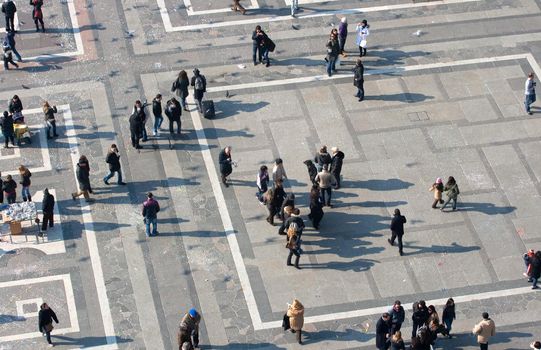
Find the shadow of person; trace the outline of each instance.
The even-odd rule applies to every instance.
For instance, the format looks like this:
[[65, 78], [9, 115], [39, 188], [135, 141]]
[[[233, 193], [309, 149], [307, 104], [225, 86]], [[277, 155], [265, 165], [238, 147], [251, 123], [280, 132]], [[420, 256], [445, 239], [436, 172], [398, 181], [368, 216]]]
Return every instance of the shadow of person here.
[[488, 215], [499, 215], [508, 214], [516, 210], [516, 207], [512, 206], [505, 206], [499, 207], [491, 203], [483, 203], [465, 202], [461, 202], [459, 196], [459, 200], [457, 204], [457, 208], [461, 211], [479, 212]]
[[352, 181], [343, 181], [342, 187], [363, 188], [374, 191], [392, 191], [406, 189], [414, 185], [415, 184], [405, 181], [401, 180], [397, 178], [392, 178], [388, 179], [375, 179]]

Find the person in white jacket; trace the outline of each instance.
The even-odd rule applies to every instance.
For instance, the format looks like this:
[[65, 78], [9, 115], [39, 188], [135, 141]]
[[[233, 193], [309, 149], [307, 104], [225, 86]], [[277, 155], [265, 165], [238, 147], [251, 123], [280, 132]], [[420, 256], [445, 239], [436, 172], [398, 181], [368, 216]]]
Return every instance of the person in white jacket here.
[[359, 47], [360, 55], [360, 57], [365, 56], [366, 56], [367, 48], [367, 38], [370, 34], [369, 30], [369, 26], [366, 19], [363, 19], [362, 22], [358, 23], [356, 27], [357, 36], [356, 43]]

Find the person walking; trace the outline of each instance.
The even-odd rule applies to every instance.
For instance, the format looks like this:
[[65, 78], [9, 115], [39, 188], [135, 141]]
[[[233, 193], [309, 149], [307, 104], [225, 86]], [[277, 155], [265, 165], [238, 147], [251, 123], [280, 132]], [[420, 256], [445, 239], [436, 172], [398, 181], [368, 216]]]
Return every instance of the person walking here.
[[49, 346], [53, 347], [54, 345], [51, 340], [51, 333], [54, 328], [53, 323], [53, 319], [56, 324], [60, 323], [54, 311], [51, 309], [47, 303], [40, 304], [40, 309], [38, 313], [38, 330], [45, 336]]
[[246, 13], [246, 9], [240, 4], [240, 0], [233, 0], [233, 3], [231, 7], [232, 11], [236, 12], [240, 11], [244, 16]]
[[[301, 248], [300, 246], [301, 242], [299, 233], [298, 228], [296, 224], [290, 224], [287, 230], [287, 242], [285, 247], [289, 249], [289, 253], [287, 259], [286, 265], [289, 266], [295, 266], [295, 268], [300, 269], [299, 263], [301, 252]], [[296, 258], [294, 265], [290, 262], [294, 254]]]
[[229, 187], [228, 183], [227, 182], [227, 178], [232, 172], [232, 165], [233, 163], [231, 153], [232, 149], [231, 146], [227, 146], [220, 152], [219, 157], [219, 162], [220, 168], [221, 180], [225, 187]]
[[186, 100], [189, 95], [189, 89], [190, 83], [189, 79], [185, 70], [181, 70], [178, 75], [177, 79], [173, 83], [171, 90], [173, 92], [175, 92], [176, 96], [180, 99], [180, 103], [182, 107], [185, 111], [189, 111]]
[[530, 259], [529, 270], [529, 276], [532, 283], [532, 289], [536, 289], [540, 288], [537, 285], [538, 281], [541, 276], [541, 251], [537, 251], [534, 256], [534, 257]]
[[489, 318], [489, 314], [486, 312], [482, 312], [482, 320], [477, 324], [473, 327], [472, 333], [477, 336], [477, 341], [479, 344], [481, 350], [488, 350], [488, 343], [490, 338], [496, 334], [496, 328], [495, 324], [493, 320]]
[[387, 350], [389, 346], [390, 330], [390, 315], [385, 312], [381, 316], [376, 325], [376, 345], [377, 349], [382, 350]]
[[404, 341], [402, 337], [401, 331], [397, 330], [391, 337], [391, 350], [406, 350]]
[[338, 27], [338, 35], [340, 54], [342, 54], [345, 58], [346, 56], [345, 45], [347, 37], [348, 31], [348, 25], [346, 17], [342, 17], [340, 23]]
[[132, 147], [136, 149], [141, 149], [142, 147], [140, 144], [140, 140], [142, 132], [142, 130], [144, 126], [143, 122], [140, 117], [136, 112], [132, 112], [132, 113], [129, 119], [130, 134]]
[[536, 100], [536, 96], [535, 89], [536, 83], [534, 80], [534, 73], [530, 72], [527, 79], [525, 83], [525, 109], [527, 114], [531, 115], [533, 114], [531, 111], [530, 105], [534, 103]]
[[267, 192], [268, 188], [269, 178], [268, 169], [266, 165], [262, 165], [259, 170], [257, 176], [256, 182], [258, 190], [259, 191], [255, 194], [261, 204], [264, 205], [265, 203], [264, 194]]
[[[194, 97], [198, 111], [203, 114], [203, 109], [202, 102], [204, 95], [206, 91], [206, 80], [205, 76], [200, 73], [199, 69], [195, 68], [193, 71], [194, 75], [191, 79], [191, 83], [190, 85], [194, 87]], [[233, 0], [236, 1], [238, 0]]]
[[332, 157], [328, 154], [327, 147], [328, 146], [323, 145], [319, 150], [319, 152], [315, 155], [314, 160], [315, 165], [318, 173], [321, 172], [322, 169], [325, 164], [331, 164], [332, 160]]
[[360, 58], [356, 60], [356, 65], [354, 69], [354, 81], [353, 83], [356, 88], [357, 86], [357, 92], [355, 96], [356, 97], [357, 97], [359, 102], [363, 102], [365, 94], [364, 87], [364, 66], [361, 59]]
[[277, 181], [281, 181], [283, 182], [287, 179], [287, 175], [285, 169], [283, 165], [283, 160], [280, 158], [276, 158], [275, 161], [272, 172], [273, 184], [277, 182]]
[[312, 186], [310, 193], [310, 205], [309, 203], [310, 211], [309, 218], [312, 222], [314, 229], [318, 230], [321, 221], [324, 215], [323, 208], [323, 204], [321, 200], [319, 186]]
[[452, 206], [452, 210], [455, 211], [456, 209], [457, 202], [457, 198], [460, 193], [458, 186], [454, 177], [450, 176], [447, 182], [444, 187], [444, 191], [446, 192], [447, 198], [447, 199], [443, 204], [440, 210], [443, 212], [445, 208], [449, 203], [451, 201], [453, 202]]
[[291, 16], [294, 17], [299, 8], [298, 5], [298, 0], [291, 0], [290, 9], [291, 7]]
[[83, 195], [86, 201], [87, 202], [91, 202], [89, 195], [92, 191], [89, 175], [90, 175], [90, 168], [88, 159], [85, 155], [81, 155], [77, 164], [76, 165], [76, 175], [78, 182], [80, 190], [71, 194], [74, 201], [79, 196]]
[[294, 298], [292, 304], [288, 304], [288, 308], [286, 314], [289, 319], [290, 326], [291, 332], [296, 334], [296, 339], [299, 344], [302, 344], [302, 330], [304, 323], [304, 307], [302, 303], [298, 300]]
[[340, 179], [343, 162], [344, 156], [345, 158], [344, 152], [340, 151], [338, 147], [332, 147], [331, 149], [332, 155], [330, 169], [331, 174], [335, 177], [336, 181], [336, 184], [334, 189], [336, 190], [340, 189], [341, 179]]
[[17, 11], [17, 9], [15, 3], [11, 0], [5, 0], [1, 8], [2, 13], [4, 13], [5, 19], [5, 24], [6, 32], [15, 32], [14, 18]]
[[49, 192], [48, 188], [44, 188], [44, 194], [42, 202], [42, 214], [43, 212], [41, 231], [47, 231], [47, 224], [50, 228], [54, 228], [54, 215], [55, 197]]
[[[155, 200], [152, 193], [148, 191], [146, 200], [143, 204], [142, 215], [144, 217], [144, 221], [146, 229], [146, 237], [156, 236], [159, 234], [157, 230], [157, 214], [160, 210], [159, 202]], [[152, 224], [152, 232], [150, 228]]]
[[401, 305], [401, 304], [400, 300], [396, 300], [393, 306], [388, 312], [390, 316], [391, 329], [390, 332], [392, 336], [394, 334], [401, 329], [401, 326], [405, 319], [405, 313], [404, 309]]
[[13, 179], [11, 175], [7, 175], [5, 181], [3, 181], [2, 188], [3, 192], [8, 204], [14, 204], [16, 201], [16, 190], [17, 184]]
[[8, 141], [11, 141], [13, 147], [14, 145], [15, 147], [14, 129], [14, 125], [13, 119], [11, 114], [4, 110], [3, 115], [0, 119], [0, 126], [4, 139], [4, 148], [9, 148], [8, 143]]
[[448, 338], [452, 338], [451, 332], [452, 328], [452, 324], [456, 317], [454, 298], [449, 298], [446, 303], [443, 310], [442, 317], [442, 321], [445, 325]]
[[31, 181], [30, 178], [32, 175], [28, 168], [22, 165], [20, 165], [19, 169], [18, 167], [19, 174], [21, 177], [21, 181], [19, 182], [22, 186], [22, 190], [21, 195], [22, 193], [23, 202], [29, 201], [30, 203], [32, 200], [30, 190]]
[[159, 134], [160, 128], [163, 121], [162, 108], [161, 102], [162, 100], [162, 96], [161, 94], [157, 94], [155, 98], [153, 99], [152, 104], [152, 109], [154, 117], [153, 134], [153, 136], [158, 136]]
[[398, 239], [399, 253], [401, 257], [403, 254], [403, 245], [402, 238], [404, 234], [404, 225], [407, 221], [405, 216], [401, 215], [399, 208], [394, 210], [394, 215], [391, 221], [390, 229], [392, 234], [390, 239], [388, 239], [388, 243], [393, 247], [395, 239]]
[[333, 72], [336, 72], [336, 61], [338, 58], [340, 51], [337, 36], [335, 33], [331, 33], [326, 45], [327, 51], [326, 62], [327, 60], [327, 68], [326, 68], [328, 76], [331, 77]]
[[[43, 104], [42, 109], [43, 109], [46, 128], [47, 139], [50, 139], [54, 137], [58, 137], [57, 131], [56, 128], [56, 123], [55, 114], [58, 112], [56, 106], [51, 107], [47, 100]], [[52, 131], [52, 136], [51, 133], [51, 129]]]
[[321, 200], [325, 206], [332, 208], [331, 202], [332, 190], [333, 186], [336, 184], [336, 180], [334, 176], [328, 170], [328, 164], [324, 164], [322, 171], [317, 174], [315, 179], [318, 183], [320, 190]]
[[18, 62], [22, 62], [22, 58], [18, 51], [17, 52], [16, 46], [15, 35], [15, 31], [8, 31], [6, 35], [6, 41], [11, 49], [13, 53], [16, 57]]
[[168, 118], [169, 122], [169, 130], [171, 135], [175, 134], [174, 133], [174, 123], [178, 124], [177, 125], [177, 134], [181, 134], [181, 120], [182, 110], [181, 105], [177, 99], [173, 97], [168, 102], [167, 100], [166, 106], [165, 113]]
[[444, 188], [442, 179], [438, 177], [436, 180], [428, 190], [434, 192], [434, 200], [432, 206], [433, 209], [437, 209], [437, 204], [443, 204], [444, 202], [442, 199], [442, 195]]
[[358, 23], [356, 27], [357, 37], [356, 43], [359, 48], [360, 53], [360, 57], [365, 56], [366, 56], [367, 52], [367, 38], [370, 34], [369, 30], [369, 26], [366, 19], [363, 19], [362, 22]]
[[9, 64], [11, 64], [17, 68], [19, 67], [18, 64], [13, 61], [13, 54], [12, 49], [8, 46], [10, 45], [4, 45], [3, 48], [3, 56], [4, 66], [5, 70], [9, 70]]
[[180, 347], [185, 343], [188, 342], [195, 348], [199, 347], [199, 325], [201, 321], [201, 316], [199, 312], [195, 308], [191, 308], [188, 313], [184, 315], [180, 322], [178, 336], [178, 341]]
[[32, 17], [34, 21], [36, 28], [36, 32], [39, 32], [39, 27], [38, 22], [40, 23], [42, 28], [42, 32], [45, 32], [43, 17], [42, 7], [43, 5], [43, 0], [30, 0], [30, 5], [32, 5], [33, 6]]
[[122, 181], [122, 175], [119, 151], [116, 144], [112, 144], [106, 156], [105, 160], [109, 167], [109, 174], [104, 177], [103, 180], [106, 185], [109, 185], [109, 180], [113, 177], [116, 172], [118, 176], [117, 181], [118, 185], [126, 185], [126, 183]]

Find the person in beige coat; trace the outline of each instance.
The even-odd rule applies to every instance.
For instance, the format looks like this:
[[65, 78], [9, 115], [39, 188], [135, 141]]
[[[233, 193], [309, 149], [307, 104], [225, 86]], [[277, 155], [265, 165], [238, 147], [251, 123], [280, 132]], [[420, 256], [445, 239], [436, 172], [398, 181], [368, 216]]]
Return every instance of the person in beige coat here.
[[296, 299], [294, 299], [293, 303], [288, 305], [287, 315], [290, 320], [290, 327], [292, 332], [296, 334], [296, 338], [299, 344], [302, 344], [302, 328], [304, 324], [304, 307], [301, 302]]
[[442, 179], [441, 178], [437, 178], [435, 182], [431, 187], [429, 190], [434, 192], [434, 201], [431, 208], [435, 209], [437, 208], [437, 204], [443, 204], [444, 202], [442, 199], [442, 193], [444, 188]]
[[487, 312], [483, 312], [482, 317], [484, 318], [479, 323], [474, 326], [472, 333], [477, 336], [477, 340], [480, 346], [480, 350], [488, 350], [488, 342], [490, 338], [495, 335], [496, 331], [495, 324], [493, 320], [489, 318], [489, 314]]

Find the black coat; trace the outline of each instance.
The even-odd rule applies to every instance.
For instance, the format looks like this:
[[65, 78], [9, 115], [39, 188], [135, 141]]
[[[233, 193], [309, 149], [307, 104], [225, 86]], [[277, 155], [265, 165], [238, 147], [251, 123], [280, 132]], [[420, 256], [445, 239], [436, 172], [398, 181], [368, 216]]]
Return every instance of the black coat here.
[[91, 188], [89, 177], [89, 166], [88, 162], [78, 162], [76, 166], [76, 174], [81, 190], [85, 191], [86, 190], [90, 190]]
[[23, 109], [22, 103], [20, 99], [19, 99], [16, 101], [12, 100], [10, 100], [9, 106], [8, 108], [10, 113], [12, 113], [21, 112]]
[[33, 175], [29, 172], [31, 171], [29, 171], [23, 175], [21, 175], [21, 179], [20, 183], [23, 187], [27, 187], [31, 185], [31, 182], [30, 177]]
[[412, 319], [413, 323], [419, 325], [426, 324], [428, 320], [429, 316], [428, 310], [425, 308], [415, 310], [412, 315]]
[[390, 227], [391, 231], [396, 233], [398, 235], [403, 235], [404, 233], [404, 225], [407, 221], [404, 215], [395, 215], [392, 219]]
[[50, 308], [48, 309], [41, 309], [38, 314], [38, 327], [39, 331], [43, 333], [45, 331], [44, 327], [49, 324], [52, 324], [53, 320], [57, 323], [59, 323], [58, 319], [54, 311]]
[[130, 128], [130, 132], [135, 135], [138, 136], [141, 134], [143, 126], [143, 122], [137, 113], [133, 113], [130, 117], [129, 120]]
[[443, 310], [442, 317], [442, 321], [445, 320], [452, 320], [456, 318], [455, 307], [454, 303], [452, 306], [448, 306], [446, 305]]
[[331, 162], [331, 167], [330, 172], [336, 177], [340, 175], [342, 167], [344, 157], [345, 157], [344, 153], [340, 151], [339, 151], [332, 157]]
[[152, 110], [155, 117], [161, 116], [162, 112], [162, 108], [161, 101], [154, 99], [152, 102]]
[[120, 157], [117, 153], [110, 150], [107, 155], [106, 158], [106, 162], [107, 164], [108, 162], [110, 171], [119, 171], [121, 167], [120, 161]]
[[17, 11], [15, 3], [13, 1], [9, 1], [2, 4], [2, 13], [4, 13], [6, 17], [10, 17], [14, 16], [15, 12]]
[[326, 164], [330, 164], [332, 159], [330, 155], [327, 153], [323, 153], [325, 154], [318, 153], [314, 158], [314, 162], [322, 166]]
[[539, 258], [535, 257], [533, 257], [530, 261], [530, 273], [533, 278], [535, 278], [539, 279], [541, 276], [541, 261]]
[[358, 87], [362, 85], [364, 82], [364, 65], [361, 64], [360, 66], [356, 66], [354, 69], [354, 86]]
[[187, 98], [189, 95], [189, 87], [190, 83], [189, 79], [183, 80], [177, 78], [173, 84], [172, 88], [172, 92], [175, 92], [178, 97], [183, 98]]
[[44, 197], [42, 203], [42, 210], [44, 214], [46, 213], [51, 214], [53, 213], [55, 204], [55, 199], [53, 195], [52, 195], [47, 191], [48, 192], [44, 193]]
[[182, 113], [182, 109], [179, 103], [175, 103], [170, 100], [170, 101], [167, 102], [167, 105], [165, 111], [166, 116], [171, 120], [175, 121], [179, 121], [181, 118]]
[[53, 114], [57, 113], [57, 107], [55, 106], [53, 106], [48, 108], [44, 111], [45, 117], [45, 121], [55, 121], [55, 115]]
[[283, 188], [284, 187], [276, 187], [274, 190], [274, 196], [271, 201], [272, 202], [268, 203], [268, 207], [277, 208], [275, 209], [279, 210], [283, 201], [286, 196], [286, 194]]
[[390, 332], [390, 327], [389, 323], [381, 318], [377, 321], [376, 328], [376, 347], [379, 349], [386, 349], [387, 339], [386, 335], [391, 333]]
[[232, 172], [232, 164], [230, 159], [230, 156], [226, 154], [225, 149], [224, 149], [220, 152], [219, 157], [220, 173], [224, 176], [229, 176]]
[[2, 190], [6, 193], [10, 194], [15, 192], [17, 185], [17, 183], [12, 179], [12, 180], [3, 182]]
[[294, 223], [297, 225], [298, 231], [297, 229], [298, 234], [302, 233], [302, 232], [305, 227], [305, 225], [303, 219], [299, 216], [291, 216], [285, 221], [284, 225], [284, 229], [287, 231], [292, 223]]
[[14, 132], [13, 119], [11, 115], [9, 115], [6, 117], [2, 116], [0, 119], [0, 126], [3, 134], [8, 135], [12, 135]]

